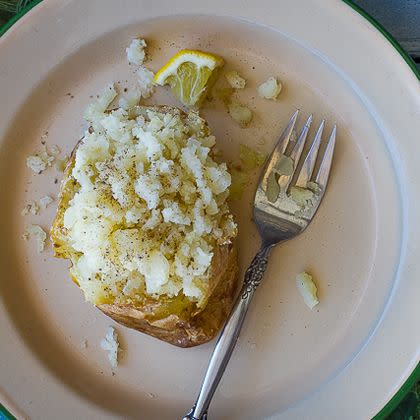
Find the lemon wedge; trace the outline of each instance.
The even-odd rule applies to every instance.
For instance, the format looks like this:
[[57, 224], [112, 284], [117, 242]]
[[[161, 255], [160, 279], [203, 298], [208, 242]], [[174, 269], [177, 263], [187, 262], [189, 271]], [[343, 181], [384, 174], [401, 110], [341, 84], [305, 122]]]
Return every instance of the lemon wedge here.
[[224, 63], [222, 58], [213, 54], [195, 50], [181, 50], [170, 59], [156, 74], [154, 78], [154, 83], [161, 86], [169, 84], [174, 94], [182, 103], [188, 107], [199, 107], [217, 78], [218, 69], [222, 67]]

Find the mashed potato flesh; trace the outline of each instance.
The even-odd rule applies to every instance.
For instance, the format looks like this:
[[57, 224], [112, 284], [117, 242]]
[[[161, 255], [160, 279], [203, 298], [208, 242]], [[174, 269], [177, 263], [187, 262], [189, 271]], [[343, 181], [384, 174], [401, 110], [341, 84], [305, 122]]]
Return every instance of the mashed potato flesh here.
[[236, 227], [226, 202], [231, 179], [225, 164], [218, 164], [211, 158], [211, 149], [216, 142], [204, 122], [195, 112], [185, 116], [142, 107], [105, 112], [103, 101], [89, 107], [88, 120], [94, 130], [87, 131], [77, 150], [72, 174], [78, 188], [64, 215], [64, 223], [72, 250], [72, 264], [71, 273], [77, 280], [87, 299], [96, 304], [113, 301], [120, 295], [134, 296], [140, 292], [154, 296], [183, 294], [201, 305], [206, 291], [211, 273], [210, 269], [215, 247], [228, 242], [236, 235]]

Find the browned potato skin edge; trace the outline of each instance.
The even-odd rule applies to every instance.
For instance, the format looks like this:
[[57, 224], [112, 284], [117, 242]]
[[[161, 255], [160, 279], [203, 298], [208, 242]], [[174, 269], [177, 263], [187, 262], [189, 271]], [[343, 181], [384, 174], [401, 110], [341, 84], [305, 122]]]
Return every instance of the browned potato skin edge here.
[[[153, 321], [147, 319], [147, 307], [140, 308], [133, 305], [101, 304], [96, 307], [120, 324], [144, 333], [179, 347], [193, 347], [209, 341], [215, 337], [230, 313], [238, 288], [237, 276], [238, 272], [237, 251], [234, 243], [230, 243], [219, 246], [215, 251], [211, 267], [213, 279], [218, 279], [204, 309], [192, 316], [191, 320], [184, 320], [174, 314], [170, 315], [165, 318]], [[65, 234], [60, 214], [68, 202], [69, 198], [64, 197], [63, 188], [68, 186], [77, 148], [79, 141], [74, 148], [67, 165], [61, 186], [57, 214], [52, 226], [50, 234], [56, 257], [65, 258], [59, 253], [60, 240]], [[167, 112], [171, 111], [171, 107], [158, 107]], [[77, 279], [72, 280], [77, 284]]]
[[187, 321], [181, 319], [176, 315], [172, 315], [154, 322], [147, 321], [145, 313], [141, 308], [137, 308], [129, 305], [125, 306], [104, 304], [97, 306], [101, 311], [119, 323], [145, 333], [179, 347], [192, 347], [209, 341], [215, 336], [230, 313], [237, 290], [237, 255], [236, 248], [230, 245], [220, 252], [223, 270], [220, 274], [220, 280], [209, 299], [204, 310], [195, 315], [191, 320]]

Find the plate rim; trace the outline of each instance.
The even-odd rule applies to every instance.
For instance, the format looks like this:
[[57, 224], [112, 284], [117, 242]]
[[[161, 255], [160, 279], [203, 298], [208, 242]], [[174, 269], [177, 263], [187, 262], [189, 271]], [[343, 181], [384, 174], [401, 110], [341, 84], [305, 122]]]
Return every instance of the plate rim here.
[[[417, 67], [414, 61], [402, 47], [396, 39], [373, 17], [361, 7], [353, 2], [353, 0], [342, 0], [342, 2], [351, 8], [372, 25], [388, 42], [399, 54], [420, 82], [420, 71]], [[416, 381], [420, 379], [420, 361], [416, 366], [397, 392], [388, 401], [380, 411], [374, 416], [372, 420], [382, 420], [389, 416], [408, 393]], [[32, 0], [10, 19], [0, 27], [0, 37], [4, 35], [17, 22], [29, 12], [44, 0]], [[0, 402], [0, 418], [4, 418], [8, 420], [16, 420], [16, 419]]]

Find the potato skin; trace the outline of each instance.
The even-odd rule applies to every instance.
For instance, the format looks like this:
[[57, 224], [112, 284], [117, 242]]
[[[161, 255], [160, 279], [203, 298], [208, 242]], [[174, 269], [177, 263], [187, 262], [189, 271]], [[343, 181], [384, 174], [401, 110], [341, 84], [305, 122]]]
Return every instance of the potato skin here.
[[[215, 336], [227, 318], [233, 305], [238, 287], [237, 275], [238, 271], [237, 252], [235, 243], [228, 243], [216, 246], [212, 261], [209, 294], [206, 305], [198, 309], [196, 303], [191, 301], [182, 313], [163, 311], [164, 316], [161, 315], [163, 306], [171, 302], [171, 298], [166, 297], [166, 301], [151, 297], [146, 299], [142, 304], [135, 303], [115, 304], [101, 304], [97, 306], [102, 312], [119, 323], [179, 347], [192, 347], [209, 341]], [[67, 165], [61, 185], [57, 212], [51, 228], [50, 234], [55, 256], [59, 258], [70, 258], [71, 252], [67, 242], [67, 232], [63, 225], [63, 217], [69, 202], [77, 190], [77, 184], [71, 174], [79, 141], [74, 148]], [[161, 111], [185, 114], [178, 109], [165, 106], [159, 107]], [[75, 277], [73, 281], [78, 284]]]
[[224, 245], [220, 250], [218, 260], [214, 262], [214, 275], [220, 278], [204, 309], [187, 320], [183, 319], [176, 314], [170, 314], [164, 318], [156, 320], [148, 319], [159, 304], [159, 300], [139, 308], [132, 305], [116, 305], [104, 304], [97, 306], [101, 311], [119, 323], [157, 338], [179, 347], [193, 347], [211, 340], [215, 336], [230, 313], [237, 290], [237, 256], [236, 247], [232, 245]]

